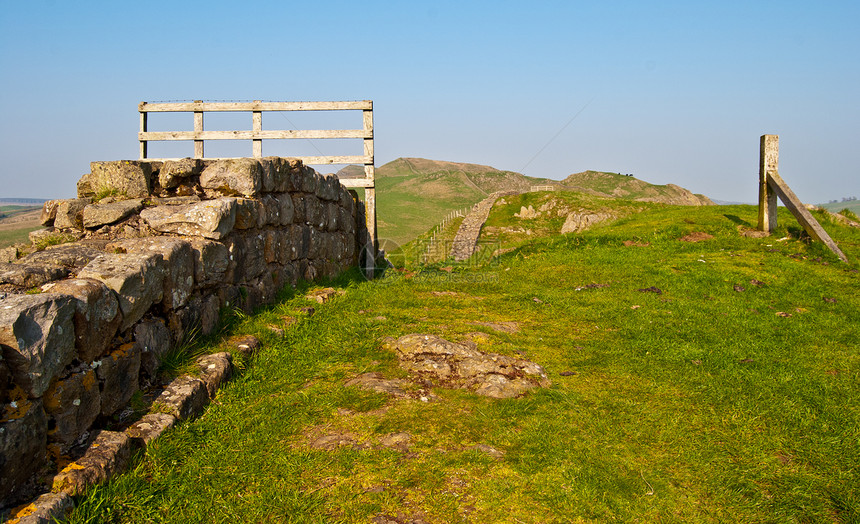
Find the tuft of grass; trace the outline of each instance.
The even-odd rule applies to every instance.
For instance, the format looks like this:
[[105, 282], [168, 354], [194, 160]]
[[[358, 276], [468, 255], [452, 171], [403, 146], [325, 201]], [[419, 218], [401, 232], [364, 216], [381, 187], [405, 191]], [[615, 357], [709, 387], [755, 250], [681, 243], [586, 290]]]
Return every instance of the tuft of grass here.
[[41, 251], [50, 246], [64, 244], [64, 243], [73, 242], [77, 240], [76, 236], [66, 233], [57, 232], [52, 234], [40, 237], [38, 241], [34, 243], [34, 249], [37, 251]]

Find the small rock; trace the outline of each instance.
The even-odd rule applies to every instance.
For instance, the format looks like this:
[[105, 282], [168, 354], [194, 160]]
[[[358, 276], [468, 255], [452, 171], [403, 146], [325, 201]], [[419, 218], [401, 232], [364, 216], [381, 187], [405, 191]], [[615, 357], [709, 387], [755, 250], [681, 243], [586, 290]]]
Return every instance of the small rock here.
[[201, 379], [188, 376], [180, 376], [172, 381], [152, 404], [154, 409], [160, 408], [180, 420], [184, 420], [202, 412], [209, 399], [205, 383]]
[[315, 308], [313, 307], [307, 306], [309, 307], [303, 307], [299, 309], [299, 312], [309, 317], [313, 316], [315, 313]]
[[837, 303], [837, 299], [830, 297], [823, 297], [823, 300], [828, 303]]
[[145, 446], [157, 438], [165, 431], [173, 427], [176, 423], [176, 419], [173, 415], [164, 413], [151, 413], [146, 415], [126, 429], [126, 433], [137, 446]]
[[203, 356], [197, 359], [196, 363], [200, 372], [200, 377], [206, 385], [206, 388], [210, 399], [214, 397], [219, 387], [225, 382], [231, 378], [233, 369], [231, 355], [226, 352], [212, 354]]
[[755, 362], [754, 359], [750, 358], [746, 358], [742, 359], [738, 362], [741, 363], [746, 364]]
[[234, 348], [241, 354], [246, 357], [250, 357], [260, 349], [261, 344], [258, 338], [252, 335], [238, 335], [229, 338], [227, 341], [228, 348]]
[[760, 281], [756, 279], [751, 279], [750, 282], [750, 284], [756, 286], [756, 287], [760, 287], [764, 285], [764, 282]]
[[16, 524], [52, 524], [59, 521], [61, 522], [65, 520], [74, 508], [74, 501], [66, 492], [59, 493], [47, 493], [40, 496], [32, 503], [16, 513], [8, 522]]
[[650, 292], [658, 294], [662, 294], [662, 290], [661, 290], [655, 286], [653, 286], [646, 288], [638, 289], [639, 292]]
[[577, 372], [573, 371], [564, 371], [559, 373], [560, 376], [574, 376], [578, 374]]
[[504, 458], [505, 452], [491, 446], [484, 444], [478, 444], [470, 448], [484, 453], [495, 459], [500, 459]]
[[745, 290], [745, 288], [743, 286], [735, 284], [733, 287], [734, 291], [739, 292], [744, 292]]
[[404, 452], [408, 451], [411, 443], [412, 437], [409, 433], [401, 432], [383, 436], [380, 440], [380, 445], [386, 448], [393, 449]]

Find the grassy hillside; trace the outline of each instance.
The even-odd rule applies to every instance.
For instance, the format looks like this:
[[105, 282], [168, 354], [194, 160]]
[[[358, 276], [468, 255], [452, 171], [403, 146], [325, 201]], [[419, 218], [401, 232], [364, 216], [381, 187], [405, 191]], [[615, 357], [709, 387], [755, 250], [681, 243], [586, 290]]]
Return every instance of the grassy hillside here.
[[847, 209], [856, 215], [860, 216], [860, 201], [851, 201], [849, 202], [830, 203], [822, 204], [818, 204], [817, 206], [828, 210], [834, 213], [838, 213], [844, 209]]
[[[625, 217], [581, 233], [517, 240], [516, 249], [485, 264], [393, 271], [370, 283], [351, 273], [333, 283], [347, 294], [323, 305], [279, 336], [268, 328], [307, 304], [302, 291], [285, 293], [279, 303], [253, 317], [238, 318], [227, 333], [255, 333], [265, 347], [222, 392], [202, 416], [175, 429], [139, 457], [130, 472], [80, 498], [71, 522], [475, 522], [860, 522], [860, 357], [856, 348], [860, 335], [860, 230], [824, 223], [853, 263], [843, 265], [821, 246], [798, 240], [800, 228], [782, 208], [775, 236], [761, 239], [742, 237], [738, 230], [756, 224], [755, 206], [683, 207], [607, 200], [569, 201], [569, 205], [600, 205]], [[472, 340], [480, 350], [529, 359], [545, 367], [553, 384], [516, 399], [490, 399], [465, 391], [432, 386], [433, 399], [399, 399], [345, 385], [350, 378], [371, 371], [386, 377], [409, 378], [381, 339], [409, 333], [434, 334], [453, 341]], [[498, 207], [491, 218], [499, 227], [511, 225], [508, 213], [524, 201]], [[383, 444], [397, 434], [402, 446]]]
[[[452, 211], [473, 205], [494, 191], [513, 190], [527, 192], [533, 185], [548, 185], [610, 198], [696, 205], [712, 203], [705, 196], [698, 197], [675, 185], [657, 186], [624, 175], [591, 171], [572, 175], [563, 181], [529, 177], [515, 172], [499, 170], [489, 166], [414, 158], [400, 158], [377, 168], [377, 196], [379, 235], [381, 239], [392, 239], [398, 246], [412, 240], [440, 222], [445, 215]], [[337, 174], [343, 177], [364, 176], [361, 166], [348, 166]]]
[[0, 248], [9, 246], [14, 244], [28, 241], [28, 233], [41, 227], [40, 218], [41, 206], [32, 206], [4, 205], [0, 207]]

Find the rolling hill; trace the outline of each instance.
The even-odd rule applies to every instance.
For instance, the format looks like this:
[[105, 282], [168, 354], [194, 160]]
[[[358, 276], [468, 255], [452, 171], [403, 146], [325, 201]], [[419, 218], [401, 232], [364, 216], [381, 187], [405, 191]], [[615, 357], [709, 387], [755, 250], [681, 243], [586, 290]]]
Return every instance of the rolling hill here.
[[[511, 190], [526, 192], [533, 186], [551, 185], [561, 190], [585, 192], [591, 195], [631, 200], [692, 205], [707, 205], [714, 204], [707, 197], [694, 195], [685, 189], [673, 184], [658, 186], [625, 175], [595, 171], [576, 173], [561, 181], [531, 177], [516, 172], [500, 170], [490, 166], [415, 158], [399, 158], [376, 169], [379, 238], [386, 241], [385, 248], [390, 251], [392, 242], [398, 245], [408, 242], [437, 224], [450, 212], [470, 207], [494, 191]], [[362, 166], [347, 166], [336, 174], [342, 178], [364, 177]]]

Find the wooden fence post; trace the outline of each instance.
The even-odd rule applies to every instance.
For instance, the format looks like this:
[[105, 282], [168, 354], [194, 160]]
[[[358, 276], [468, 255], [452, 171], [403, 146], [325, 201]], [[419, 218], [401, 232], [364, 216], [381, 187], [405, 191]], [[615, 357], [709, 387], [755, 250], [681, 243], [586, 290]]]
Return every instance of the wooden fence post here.
[[[204, 129], [203, 110], [199, 111], [194, 111], [194, 132], [202, 132]], [[204, 142], [201, 138], [201, 140], [194, 140], [194, 158], [204, 158]], [[199, 100], [194, 103], [203, 103]]]
[[[262, 111], [252, 111], [252, 131], [262, 131]], [[253, 139], [253, 156], [257, 158], [262, 158], [262, 139]], [[255, 100], [254, 103], [259, 103], [259, 100]]]
[[778, 135], [762, 135], [760, 143], [759, 211], [758, 216], [758, 229], [763, 231], [772, 232], [777, 225], [777, 194], [769, 186], [767, 178], [768, 171], [778, 171], [778, 164], [779, 148]]
[[[142, 110], [140, 112], [140, 132], [143, 133], [147, 132], [147, 112]], [[148, 151], [147, 150], [147, 140], [139, 140], [139, 153], [140, 159], [146, 159]]]

